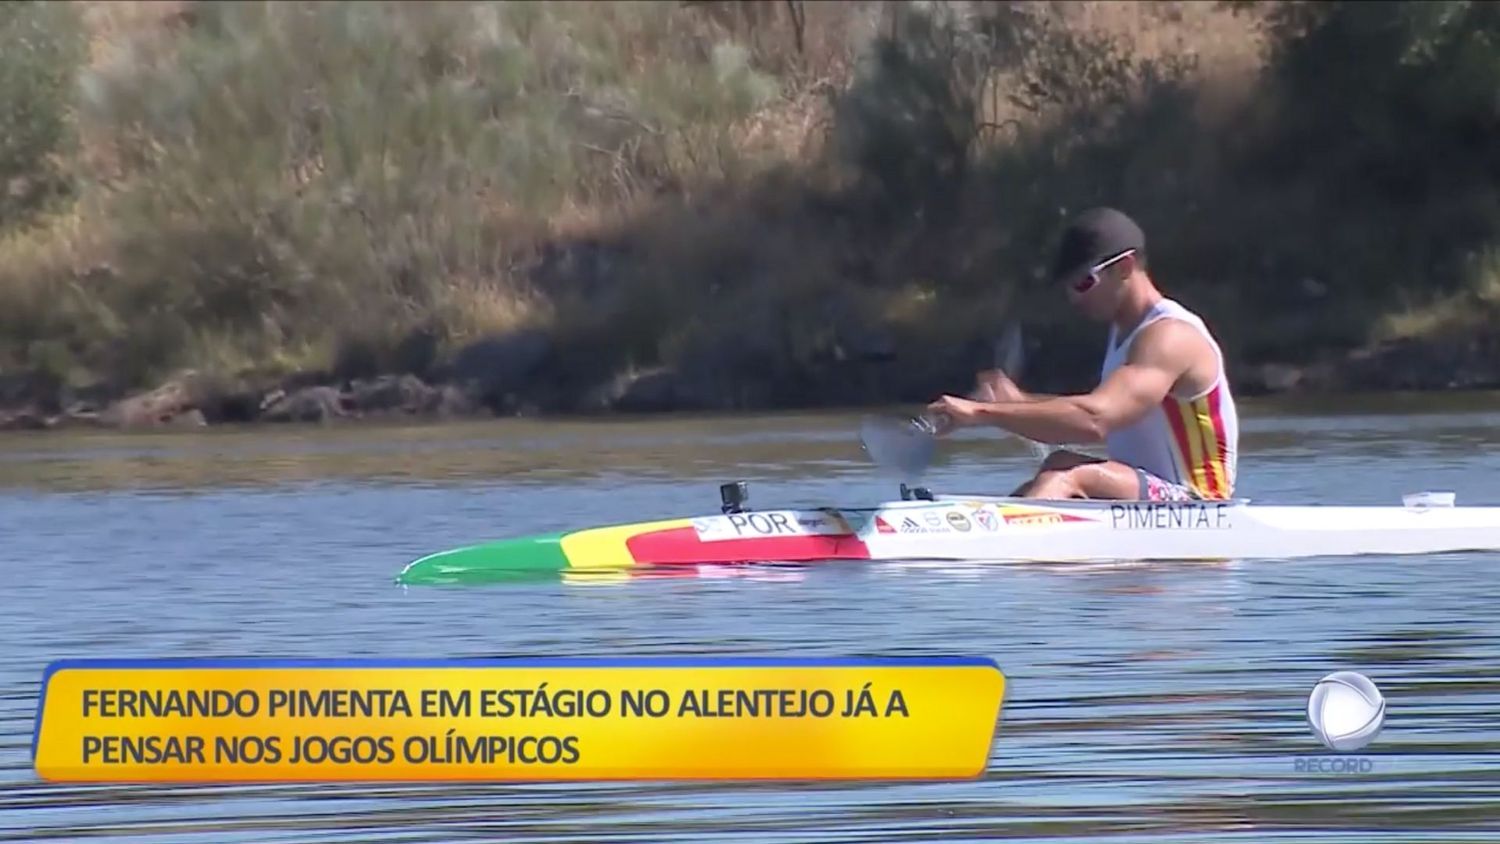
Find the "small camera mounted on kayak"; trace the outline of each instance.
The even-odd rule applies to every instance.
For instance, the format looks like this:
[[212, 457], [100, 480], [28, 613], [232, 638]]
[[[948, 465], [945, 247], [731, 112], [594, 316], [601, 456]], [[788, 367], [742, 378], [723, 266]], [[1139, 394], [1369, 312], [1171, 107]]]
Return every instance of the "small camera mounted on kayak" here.
[[933, 495], [927, 487], [910, 487], [903, 482], [900, 486], [901, 501], [919, 500], [934, 501]]
[[747, 485], [745, 481], [736, 481], [720, 485], [720, 492], [722, 505], [721, 510], [724, 515], [744, 512], [744, 505], [748, 498]]

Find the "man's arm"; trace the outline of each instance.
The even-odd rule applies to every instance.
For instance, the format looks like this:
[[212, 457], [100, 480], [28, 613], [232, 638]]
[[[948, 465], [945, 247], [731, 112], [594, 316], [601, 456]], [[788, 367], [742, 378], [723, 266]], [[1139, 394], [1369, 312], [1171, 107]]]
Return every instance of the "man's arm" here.
[[1080, 395], [1045, 398], [1029, 401], [977, 402], [946, 396], [930, 408], [947, 415], [960, 425], [992, 424], [1027, 438], [1053, 444], [1101, 442], [1110, 431], [1132, 423], [1162, 401], [1191, 366], [1195, 342], [1201, 342], [1195, 331], [1175, 320], [1163, 320], [1145, 328], [1133, 345], [1129, 358], [1092, 392]]
[[969, 397], [975, 400], [985, 402], [1032, 402], [1048, 400], [1059, 397], [1051, 394], [1031, 393], [1022, 390], [1004, 371], [996, 369], [979, 373], [976, 378], [976, 389]]

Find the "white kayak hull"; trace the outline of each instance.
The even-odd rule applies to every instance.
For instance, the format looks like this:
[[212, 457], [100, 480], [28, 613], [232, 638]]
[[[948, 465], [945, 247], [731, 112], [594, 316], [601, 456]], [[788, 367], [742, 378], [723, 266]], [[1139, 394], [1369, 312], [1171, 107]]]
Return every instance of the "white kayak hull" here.
[[1422, 495], [1401, 506], [1280, 506], [1255, 504], [1245, 500], [1160, 503], [1137, 501], [1047, 501], [963, 495], [910, 498], [865, 508], [746, 510], [730, 503], [717, 515], [616, 525], [502, 540], [431, 554], [409, 564], [397, 578], [400, 583], [442, 583], [501, 579], [557, 572], [647, 570], [685, 566], [852, 560], [1015, 562], [1093, 562], [1301, 558], [1322, 556], [1407, 555], [1500, 550], [1500, 507], [1455, 507], [1449, 495]]
[[1424, 554], [1469, 550], [1500, 550], [1500, 507], [1316, 506], [1259, 505], [1244, 501], [1166, 503], [1144, 502], [1044, 502], [1002, 498], [939, 496], [937, 501], [900, 501], [869, 510], [844, 511], [856, 536], [864, 540], [872, 558], [971, 560], [1087, 561], [1276, 558], [1386, 554]]

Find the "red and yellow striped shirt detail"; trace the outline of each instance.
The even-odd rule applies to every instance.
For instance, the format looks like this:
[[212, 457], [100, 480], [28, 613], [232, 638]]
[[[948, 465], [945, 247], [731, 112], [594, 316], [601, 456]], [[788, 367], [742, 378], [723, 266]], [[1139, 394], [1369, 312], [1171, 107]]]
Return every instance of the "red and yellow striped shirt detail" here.
[[1221, 408], [1221, 386], [1216, 386], [1208, 394], [1193, 400], [1184, 400], [1169, 396], [1163, 400], [1162, 407], [1172, 432], [1173, 453], [1182, 478], [1207, 499], [1227, 499], [1233, 495], [1233, 482], [1228, 470], [1228, 449]]

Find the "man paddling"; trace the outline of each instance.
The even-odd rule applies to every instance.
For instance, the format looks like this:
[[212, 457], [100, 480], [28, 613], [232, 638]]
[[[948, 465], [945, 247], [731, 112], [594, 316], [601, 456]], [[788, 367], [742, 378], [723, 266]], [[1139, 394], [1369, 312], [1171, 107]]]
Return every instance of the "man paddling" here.
[[1118, 209], [1100, 208], [1082, 213], [1064, 231], [1053, 268], [1053, 282], [1064, 286], [1071, 303], [1089, 318], [1110, 323], [1109, 339], [1099, 386], [1083, 395], [1049, 396], [1026, 394], [1002, 372], [980, 372], [976, 393], [983, 401], [946, 395], [929, 406], [942, 434], [963, 426], [994, 425], [1030, 439], [1053, 444], [1105, 442], [1108, 460], [1064, 450], [1049, 455], [1034, 478], [1013, 493], [1032, 498], [1140, 499], [1157, 501], [1231, 498], [1237, 465], [1238, 419], [1219, 346], [1201, 318], [1162, 294], [1148, 275], [1145, 238], [1138, 225]]

